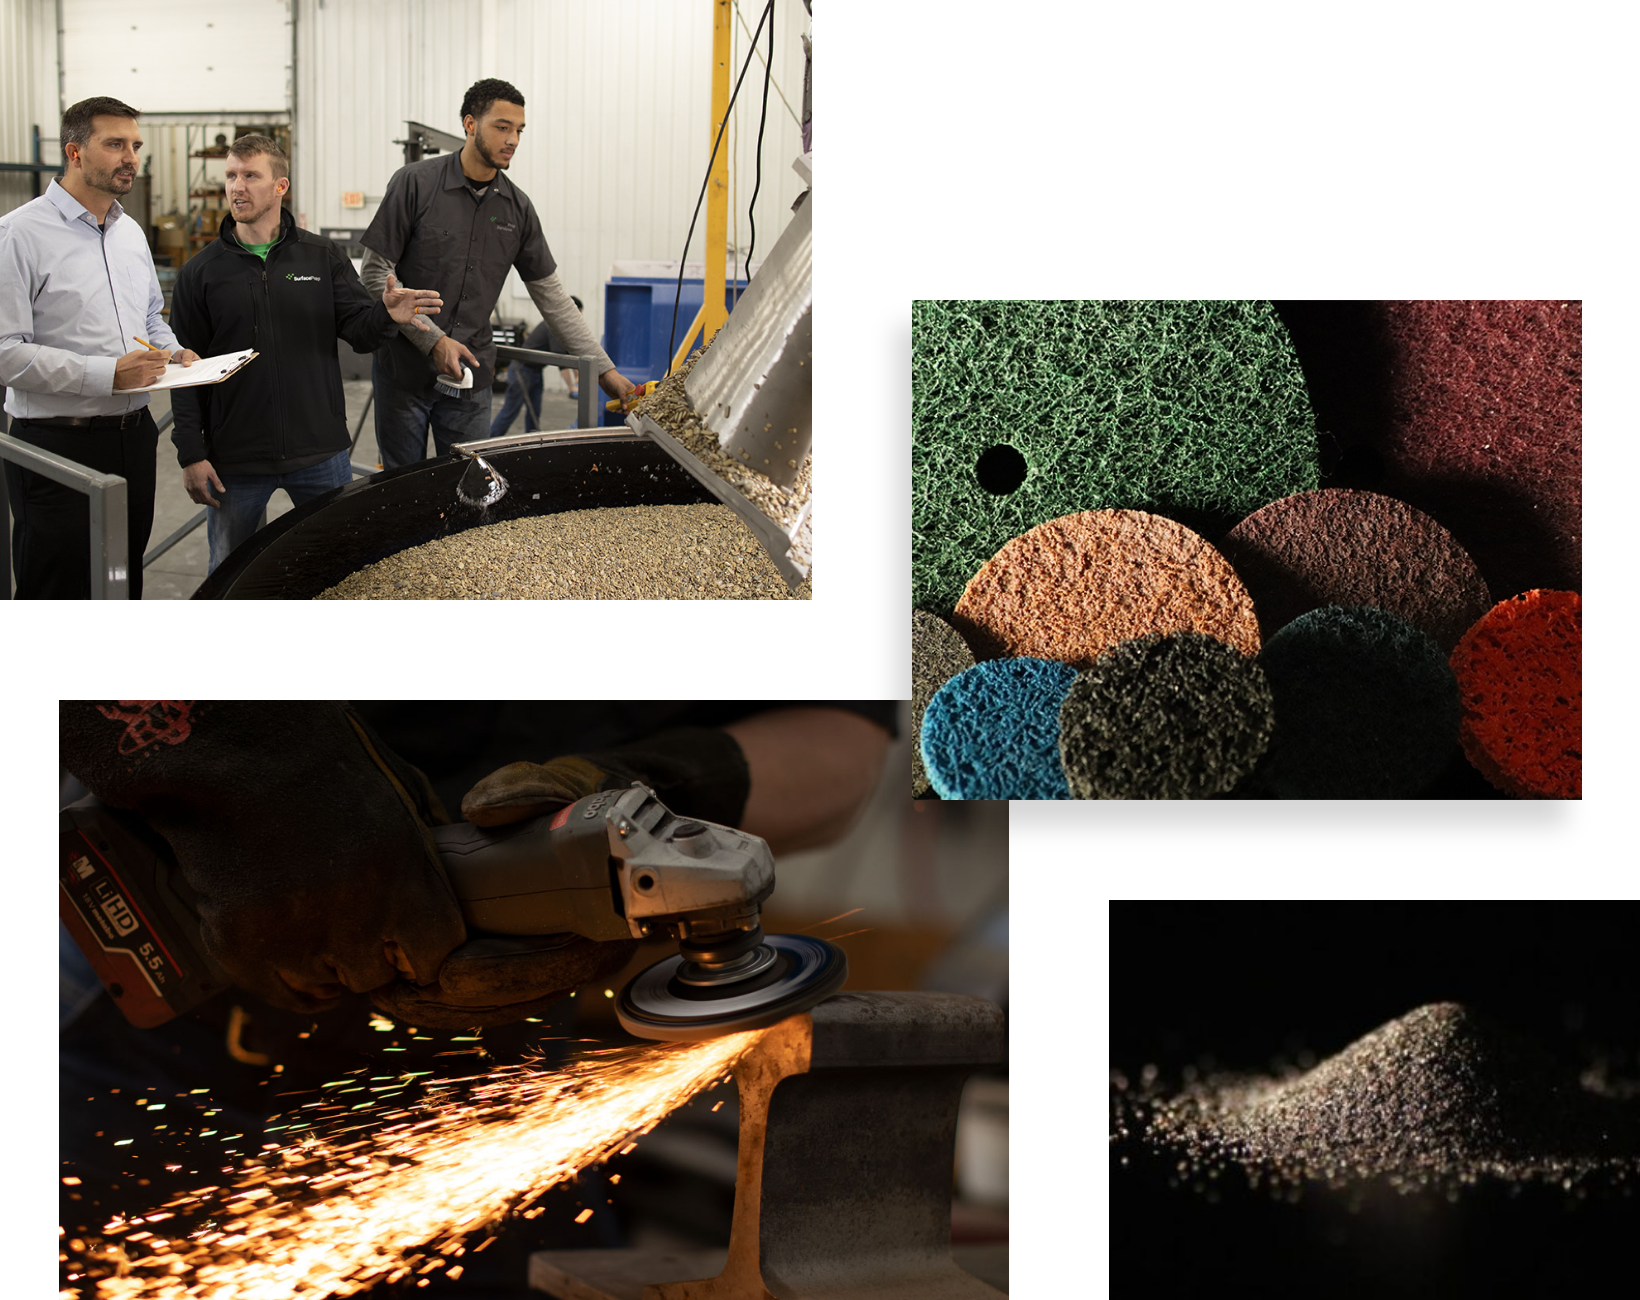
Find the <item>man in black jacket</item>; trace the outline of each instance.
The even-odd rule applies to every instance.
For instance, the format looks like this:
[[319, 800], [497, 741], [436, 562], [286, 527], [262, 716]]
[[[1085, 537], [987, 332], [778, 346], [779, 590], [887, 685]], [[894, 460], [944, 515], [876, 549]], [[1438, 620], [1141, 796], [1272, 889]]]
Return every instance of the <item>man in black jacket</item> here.
[[259, 357], [221, 384], [173, 390], [174, 440], [190, 498], [209, 507], [209, 571], [253, 534], [273, 492], [282, 487], [296, 506], [350, 481], [349, 440], [337, 350], [338, 336], [362, 353], [379, 348], [418, 313], [436, 315], [442, 302], [437, 293], [397, 287], [390, 277], [382, 301], [371, 299], [346, 256], [332, 241], [298, 228], [280, 201], [289, 187], [288, 159], [274, 140], [248, 134], [234, 141], [227, 159], [227, 192], [231, 209], [216, 240], [184, 265], [174, 291], [171, 324], [176, 336], [202, 357], [255, 348]]

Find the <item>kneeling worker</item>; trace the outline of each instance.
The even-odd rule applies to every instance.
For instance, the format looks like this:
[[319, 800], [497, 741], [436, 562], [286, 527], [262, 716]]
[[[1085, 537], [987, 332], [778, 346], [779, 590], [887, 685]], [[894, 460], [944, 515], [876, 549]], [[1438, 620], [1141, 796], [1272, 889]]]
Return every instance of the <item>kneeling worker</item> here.
[[399, 288], [390, 276], [381, 302], [368, 294], [345, 254], [334, 242], [299, 228], [280, 202], [289, 188], [288, 159], [274, 140], [262, 135], [244, 135], [230, 146], [225, 173], [231, 214], [224, 218], [218, 239], [185, 264], [175, 287], [171, 322], [177, 336], [203, 357], [255, 348], [260, 356], [221, 384], [174, 389], [174, 439], [190, 499], [213, 508], [208, 520], [210, 572], [255, 532], [268, 500], [281, 487], [296, 506], [350, 481], [349, 439], [336, 339], [340, 336], [359, 353], [375, 351], [420, 313], [436, 315], [442, 303], [436, 291]]

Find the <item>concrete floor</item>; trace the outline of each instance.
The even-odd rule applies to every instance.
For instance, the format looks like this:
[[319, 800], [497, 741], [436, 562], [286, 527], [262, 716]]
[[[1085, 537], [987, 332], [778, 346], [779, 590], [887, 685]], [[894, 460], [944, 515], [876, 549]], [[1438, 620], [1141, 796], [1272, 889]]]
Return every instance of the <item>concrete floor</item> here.
[[[207, 574], [208, 548], [205, 526], [203, 522], [145, 570], [143, 599], [188, 599]], [[206, 509], [190, 501], [183, 487], [183, 477], [168, 428], [159, 439], [155, 516], [149, 550]], [[547, 379], [542, 401], [541, 428], [565, 430], [574, 424], [578, 408], [555, 375]], [[355, 465], [379, 465], [373, 410], [366, 417], [351, 459]], [[368, 379], [344, 381], [349, 432], [357, 425], [372, 390]], [[287, 495], [281, 491], [275, 493], [267, 509], [270, 522], [293, 508]], [[168, 394], [155, 393], [150, 407], [157, 422], [169, 408]], [[498, 391], [492, 397], [492, 414], [499, 412], [504, 395]], [[522, 412], [508, 432], [525, 432]]]

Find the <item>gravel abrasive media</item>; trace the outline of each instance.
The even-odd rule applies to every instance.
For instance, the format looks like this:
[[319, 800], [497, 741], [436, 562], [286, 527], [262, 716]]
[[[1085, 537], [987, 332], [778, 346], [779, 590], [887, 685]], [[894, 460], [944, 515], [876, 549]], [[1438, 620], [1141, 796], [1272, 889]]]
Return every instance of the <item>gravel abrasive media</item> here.
[[1495, 787], [1519, 798], [1581, 798], [1581, 597], [1575, 592], [1534, 590], [1494, 606], [1466, 633], [1451, 656], [1463, 711], [1460, 739], [1468, 759]]
[[1086, 799], [1197, 799], [1227, 793], [1252, 772], [1268, 744], [1274, 720], [1271, 691], [1259, 663], [1212, 637], [1186, 632], [1124, 642], [1103, 653], [1072, 685], [1060, 710], [1060, 753], [1071, 796]]
[[930, 784], [942, 799], [1068, 799], [1070, 795], [1059, 758], [1058, 723], [1060, 706], [1077, 673], [1063, 663], [1025, 658], [983, 662], [955, 676], [935, 693], [924, 714], [919, 739]]
[[737, 514], [724, 505], [706, 504], [611, 507], [534, 516], [476, 527], [402, 551], [361, 569], [319, 595], [321, 599], [808, 599], [810, 583], [792, 591]]
[[1225, 559], [1199, 535], [1171, 519], [1138, 510], [1087, 511], [1042, 523], [1001, 548], [968, 582], [952, 620], [980, 660], [1012, 655], [1054, 659], [1085, 669], [1110, 646], [1150, 634], [1195, 631], [1220, 639], [1244, 654], [1257, 654], [1260, 644], [1257, 616], [1247, 590]]
[[1312, 1184], [1346, 1188], [1378, 1179], [1402, 1193], [1434, 1189], [1454, 1196], [1480, 1181], [1552, 1183], [1569, 1190], [1599, 1185], [1632, 1189], [1640, 1177], [1640, 1089], [1598, 1070], [1569, 1070], [1542, 1048], [1459, 1004], [1438, 1002], [1393, 1020], [1305, 1071], [1289, 1067], [1269, 1076], [1190, 1071], [1178, 1086], [1161, 1080], [1152, 1066], [1134, 1080], [1118, 1072], [1112, 1079], [1113, 1140], [1125, 1160], [1158, 1157], [1177, 1162], [1179, 1174], [1196, 1180], [1239, 1167], [1253, 1183], [1278, 1190]]
[[1325, 606], [1372, 606], [1392, 612], [1428, 633], [1446, 652], [1492, 602], [1486, 584], [1472, 558], [1437, 521], [1401, 501], [1377, 493], [1343, 489], [1324, 489], [1296, 495], [1267, 505], [1245, 518], [1220, 541], [1219, 548], [1250, 592], [1265, 638], [1309, 610]]
[[812, 456], [806, 456], [794, 485], [788, 490], [765, 476], [762, 472], [729, 456], [722, 448], [717, 433], [703, 422], [687, 396], [685, 380], [706, 349], [698, 350], [658, 385], [655, 391], [642, 401], [640, 408], [702, 462], [768, 516], [789, 530], [812, 495]]
[[[943, 620], [923, 611], [914, 611], [912, 637], [912, 735], [920, 737], [923, 715], [935, 692], [954, 676], [975, 665], [973, 655], [959, 634]], [[912, 745], [912, 797], [919, 797], [927, 793], [930, 788], [919, 745]]]
[[1457, 686], [1444, 654], [1429, 636], [1384, 610], [1328, 607], [1300, 616], [1270, 639], [1259, 658], [1274, 696], [1275, 725], [1270, 743], [1253, 781], [1258, 790], [1282, 798], [1403, 798], [1425, 791], [1455, 755], [1460, 719]]

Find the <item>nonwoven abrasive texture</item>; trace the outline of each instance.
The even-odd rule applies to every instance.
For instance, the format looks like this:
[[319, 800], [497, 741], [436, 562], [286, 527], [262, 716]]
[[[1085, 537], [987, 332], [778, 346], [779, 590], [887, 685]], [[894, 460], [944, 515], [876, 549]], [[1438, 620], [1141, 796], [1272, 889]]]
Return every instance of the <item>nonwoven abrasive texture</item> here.
[[1275, 725], [1268, 748], [1251, 785], [1281, 798], [1403, 798], [1421, 793], [1442, 773], [1457, 744], [1460, 716], [1456, 681], [1443, 653], [1431, 637], [1391, 613], [1368, 607], [1327, 607], [1301, 615], [1270, 638], [1259, 658], [1274, 696]]
[[1060, 755], [1072, 797], [1090, 799], [1196, 799], [1227, 793], [1252, 772], [1268, 744], [1274, 720], [1271, 688], [1257, 662], [1217, 639], [1193, 632], [1128, 640], [1104, 652], [1072, 685], [1060, 710]]
[[1451, 656], [1463, 710], [1460, 739], [1469, 761], [1498, 789], [1521, 798], [1581, 798], [1581, 600], [1576, 592], [1535, 590], [1497, 604], [1465, 634]]
[[1389, 383], [1389, 427], [1378, 443], [1384, 462], [1381, 487], [1441, 520], [1473, 555], [1494, 594], [1503, 598], [1534, 588], [1581, 589], [1581, 302], [1558, 301], [1401, 301], [1381, 303]]
[[1171, 519], [1138, 510], [1088, 511], [1045, 522], [1005, 544], [969, 581], [951, 620], [980, 659], [1019, 655], [1060, 660], [1085, 669], [1110, 646], [1150, 634], [1195, 631], [1219, 638], [1245, 654], [1256, 654], [1260, 644], [1257, 617], [1246, 589], [1224, 558], [1200, 536]]
[[[958, 632], [943, 620], [921, 610], [913, 612], [912, 656], [913, 693], [912, 698], [912, 735], [920, 736], [924, 713], [935, 692], [951, 678], [974, 665], [974, 656]], [[926, 794], [930, 787], [919, 744], [912, 745], [912, 798]]]
[[[913, 605], [943, 614], [951, 611], [971, 574], [1010, 539], [1051, 518], [1095, 508], [1130, 508], [1227, 523], [1269, 501], [1318, 485], [1317, 437], [1313, 412], [1292, 342], [1268, 301], [918, 301], [913, 303]], [[1015, 461], [996, 447], [1012, 448], [1023, 460], [1023, 477]]]
[[982, 662], [951, 679], [935, 693], [923, 716], [919, 742], [932, 788], [943, 799], [1068, 799], [1070, 795], [1060, 763], [1058, 739], [1059, 709], [1077, 673], [1065, 664], [1030, 658]]
[[1485, 582], [1472, 558], [1435, 519], [1394, 498], [1371, 492], [1342, 489], [1320, 489], [1275, 501], [1248, 516], [1220, 541], [1219, 548], [1248, 589], [1266, 637], [1307, 611], [1327, 605], [1377, 607], [1398, 615], [1429, 634], [1446, 652], [1492, 602]]

